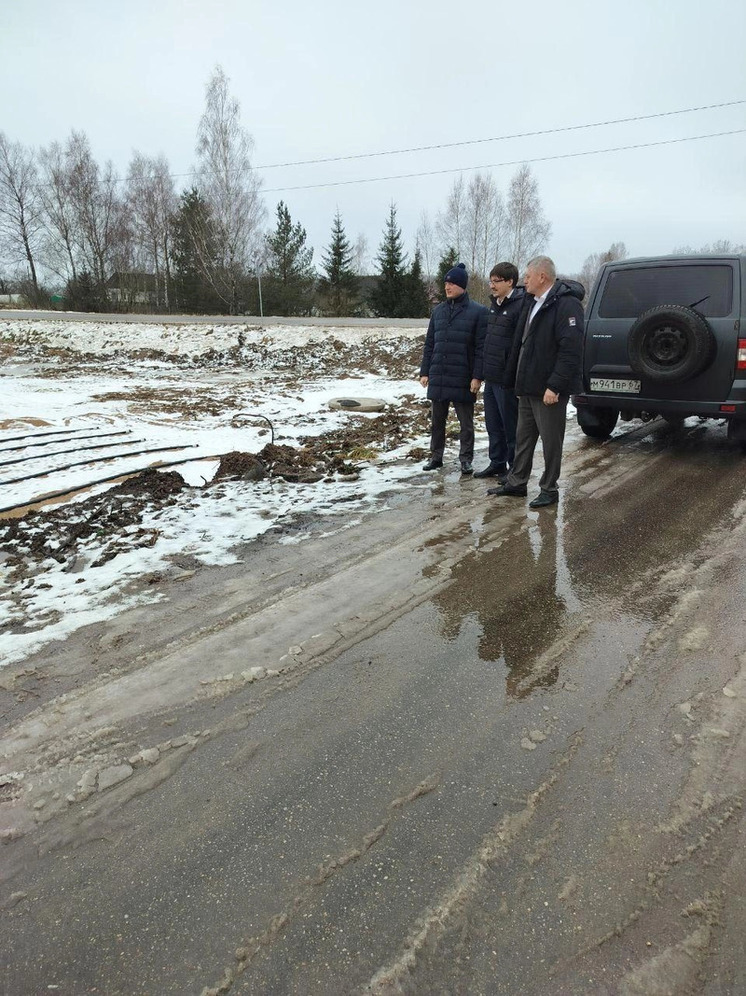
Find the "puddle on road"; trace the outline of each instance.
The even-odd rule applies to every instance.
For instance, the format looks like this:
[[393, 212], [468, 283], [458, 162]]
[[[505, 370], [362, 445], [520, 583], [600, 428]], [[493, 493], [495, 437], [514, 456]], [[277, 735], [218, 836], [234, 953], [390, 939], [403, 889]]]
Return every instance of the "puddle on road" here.
[[[560, 676], [560, 668], [590, 619], [595, 627], [618, 633], [623, 643], [635, 632], [639, 638], [666, 615], [681, 596], [689, 575], [687, 568], [708, 555], [702, 545], [710, 531], [728, 525], [743, 491], [743, 469], [736, 465], [725, 468], [716, 489], [711, 486], [711, 463], [720, 461], [717, 456], [704, 460], [699, 468], [680, 466], [674, 455], [671, 466], [646, 475], [644, 484], [635, 476], [616, 485], [612, 492], [600, 499], [590, 498], [582, 492], [582, 477], [566, 487], [559, 508], [533, 516], [522, 507], [520, 516], [511, 516], [511, 506], [493, 504], [480, 522], [484, 542], [467, 547], [470, 524], [466, 522], [427, 543], [435, 558], [422, 571], [430, 579], [444, 568], [437, 562], [438, 546], [461, 543], [463, 555], [447, 569], [450, 577], [432, 600], [439, 613], [441, 636], [450, 643], [461, 638], [473, 622], [473, 653], [480, 662], [505, 666], [508, 697], [525, 699], [534, 689], [550, 687]], [[599, 668], [625, 669], [624, 653], [616, 641], [597, 663]], [[678, 474], [689, 478], [701, 476], [703, 486], [671, 491]], [[496, 545], [490, 542], [496, 529], [502, 528], [505, 537]]]
[[[507, 670], [506, 683], [508, 696], [525, 699], [536, 687], [548, 687], [558, 680], [559, 665], [533, 670], [536, 663], [567, 626], [577, 609], [577, 601], [570, 590], [566, 592], [562, 569], [558, 572], [558, 561], [563, 560], [556, 515], [543, 515], [532, 525], [524, 524], [497, 547], [486, 551], [474, 550], [462, 557], [451, 569], [451, 581], [432, 599], [441, 614], [441, 634], [447, 641], [458, 639], [465, 621], [476, 619], [482, 630], [475, 647], [477, 657], [485, 663], [503, 663]], [[462, 530], [462, 536], [470, 529], [468, 522]]]

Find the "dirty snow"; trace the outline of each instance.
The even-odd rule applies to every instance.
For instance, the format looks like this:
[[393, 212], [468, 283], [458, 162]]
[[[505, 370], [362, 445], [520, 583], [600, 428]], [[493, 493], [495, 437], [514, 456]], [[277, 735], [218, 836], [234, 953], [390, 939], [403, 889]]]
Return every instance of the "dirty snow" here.
[[[129, 606], [163, 599], [162, 583], [185, 576], [178, 562], [221, 566], [239, 561], [241, 547], [273, 528], [281, 541], [301, 543], [304, 531], [282, 530], [297, 518], [346, 517], [339, 523], [330, 518], [330, 533], [349, 526], [359, 512], [383, 509], [394, 492], [432, 487], [432, 479], [419, 473], [420, 450], [427, 447], [427, 407], [417, 379], [417, 363], [425, 328], [351, 328], [172, 325], [97, 322], [1, 321], [0, 509], [78, 488], [80, 493], [61, 499], [74, 518], [76, 503], [111, 490], [113, 482], [90, 486], [94, 480], [133, 473], [163, 461], [190, 460], [172, 467], [188, 485], [168, 505], [145, 508], [138, 523], [122, 530], [114, 556], [94, 566], [108, 537], [89, 535], [71, 550], [54, 550], [52, 539], [43, 560], [33, 562], [17, 543], [2, 541], [2, 530], [10, 520], [0, 517], [0, 622], [3, 663], [16, 662], [86, 625], [108, 619]], [[379, 416], [330, 411], [328, 404], [333, 397], [376, 397], [411, 414], [412, 437], [375, 446], [363, 459], [353, 458], [353, 474], [334, 473], [313, 484], [298, 484], [272, 476], [259, 481], [223, 480], [208, 487], [219, 465], [214, 456], [235, 451], [258, 453], [271, 439], [269, 426], [260, 419], [231, 424], [239, 412], [270, 419], [276, 444], [298, 446], [303, 437], [320, 437]], [[29, 532], [45, 529], [44, 513], [23, 523]], [[125, 454], [154, 447], [175, 447], [164, 453]], [[40, 434], [63, 429], [58, 441]], [[41, 507], [59, 509], [57, 499]]]

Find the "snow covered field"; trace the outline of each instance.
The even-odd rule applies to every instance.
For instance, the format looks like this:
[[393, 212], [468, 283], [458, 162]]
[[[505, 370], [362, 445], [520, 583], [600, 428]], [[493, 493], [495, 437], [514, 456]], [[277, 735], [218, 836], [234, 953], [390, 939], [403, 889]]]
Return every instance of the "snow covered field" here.
[[[37, 502], [38, 512], [5, 512], [0, 521], [0, 622], [3, 663], [17, 661], [84, 625], [110, 617], [128, 606], [164, 597], [153, 579], [186, 577], [200, 565], [233, 563], [246, 543], [274, 528], [281, 542], [302, 543], [303, 531], [291, 528], [294, 521], [329, 517], [330, 529], [350, 527], [350, 513], [381, 509], [399, 491], [432, 487], [432, 480], [418, 473], [422, 450], [427, 447], [427, 405], [415, 374], [425, 329], [284, 327], [131, 324], [0, 320], [0, 397], [0, 509]], [[276, 446], [313, 450], [317, 461], [336, 453], [314, 483], [299, 483], [271, 473], [260, 480], [215, 478], [221, 453], [259, 453], [271, 440], [268, 423], [238, 413], [270, 419]], [[156, 464], [189, 459], [172, 467], [186, 483], [166, 500], [121, 497], [113, 515], [116, 481], [94, 484], [108, 477], [120, 478]], [[382, 416], [331, 411], [330, 398], [378, 397], [388, 405]], [[381, 433], [379, 418], [397, 431]], [[168, 451], [136, 454], [164, 446]], [[344, 508], [344, 522], [333, 519]]]

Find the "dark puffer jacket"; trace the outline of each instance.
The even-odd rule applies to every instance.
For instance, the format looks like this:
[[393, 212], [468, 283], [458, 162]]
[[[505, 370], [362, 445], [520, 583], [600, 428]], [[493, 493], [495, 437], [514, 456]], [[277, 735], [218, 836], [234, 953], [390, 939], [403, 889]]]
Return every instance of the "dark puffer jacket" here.
[[521, 350], [524, 327], [536, 299], [527, 293], [514, 340], [509, 365], [509, 382], [518, 396], [527, 395], [542, 397], [547, 388], [564, 396], [582, 391], [582, 355], [584, 318], [582, 302], [585, 292], [582, 284], [571, 280], [557, 280], [531, 324]]
[[514, 336], [523, 308], [525, 293], [523, 286], [514, 288], [510, 296], [499, 305], [495, 296], [491, 295], [492, 306], [487, 317], [482, 366], [476, 379], [503, 386], [510, 386], [509, 371], [509, 362]]
[[441, 303], [433, 310], [427, 332], [420, 371], [420, 375], [429, 377], [427, 396], [430, 400], [474, 403], [476, 397], [470, 390], [470, 381], [478, 376], [476, 370], [481, 370], [483, 345], [488, 311], [486, 307], [470, 300], [469, 295], [465, 293], [457, 299]]

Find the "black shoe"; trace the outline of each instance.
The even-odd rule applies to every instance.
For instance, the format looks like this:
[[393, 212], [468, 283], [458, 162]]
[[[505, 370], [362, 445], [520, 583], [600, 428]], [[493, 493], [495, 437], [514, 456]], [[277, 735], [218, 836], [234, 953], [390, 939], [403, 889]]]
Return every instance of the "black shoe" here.
[[461, 461], [461, 472], [462, 476], [467, 476], [473, 474], [473, 467], [471, 461]]
[[507, 471], [501, 469], [500, 465], [492, 462], [490, 462], [487, 467], [480, 471], [474, 473], [474, 478], [482, 478], [499, 477], [503, 475], [507, 477]]
[[551, 493], [549, 492], [541, 491], [538, 496], [529, 503], [529, 508], [542, 508], [557, 504], [559, 496], [556, 492]]
[[441, 468], [443, 464], [442, 460], [431, 459], [421, 468], [425, 471], [432, 471]]
[[507, 484], [503, 484], [498, 487], [488, 489], [486, 494], [494, 496], [504, 496], [525, 497], [527, 494], [527, 488], [524, 486], [511, 486]]
[[497, 478], [499, 485], [503, 485], [507, 482], [509, 475], [509, 471], [504, 471], [506, 472], [501, 472], [497, 474]]

